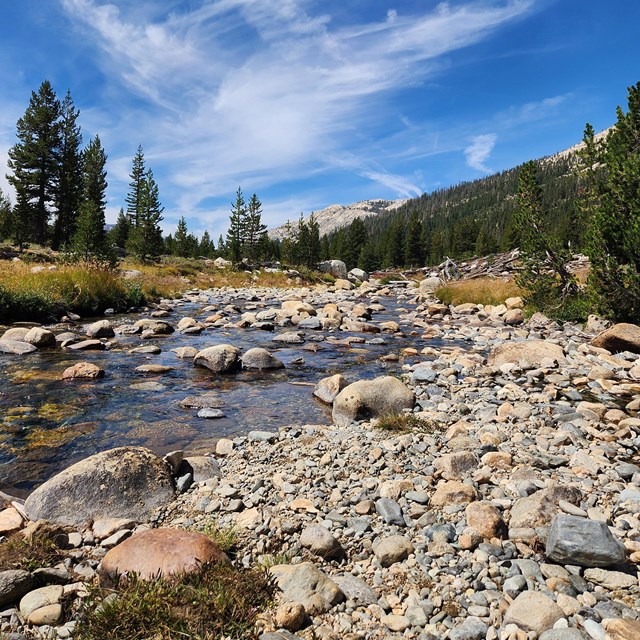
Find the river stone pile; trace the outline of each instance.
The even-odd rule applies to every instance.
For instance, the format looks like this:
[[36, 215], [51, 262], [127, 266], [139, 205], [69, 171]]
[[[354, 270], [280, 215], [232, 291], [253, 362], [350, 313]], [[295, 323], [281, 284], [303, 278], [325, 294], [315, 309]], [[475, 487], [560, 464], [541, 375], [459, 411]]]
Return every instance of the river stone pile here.
[[[419, 640], [628, 640], [640, 638], [640, 457], [640, 369], [638, 332], [626, 326], [611, 328], [605, 342], [573, 325], [561, 327], [537, 313], [525, 323], [506, 314], [522, 305], [518, 300], [494, 307], [441, 305], [416, 289], [395, 292], [403, 306], [396, 323], [404, 331], [445, 340], [443, 348], [407, 349], [394, 357], [414, 356], [404, 367], [403, 381], [324, 380], [315, 393], [334, 407], [334, 425], [288, 425], [274, 433], [259, 431], [217, 442], [215, 458], [205, 459], [177, 494], [144, 519], [96, 518], [92, 524], [73, 524], [65, 531], [74, 554], [68, 563], [46, 574], [0, 570], [0, 631], [49, 633], [62, 638], [73, 636], [74, 621], [62, 618], [61, 599], [83, 598], [85, 584], [95, 579], [108, 550], [148, 528], [204, 530], [214, 521], [218, 527], [235, 527], [239, 532], [238, 564], [269, 566], [281, 591], [278, 606], [260, 617], [261, 640], [413, 638]], [[356, 323], [367, 334], [367, 310], [392, 291], [366, 283], [355, 292], [315, 291], [254, 321], [296, 326], [289, 334], [304, 341], [311, 330], [298, 328], [303, 320], [318, 317], [325, 327]], [[407, 434], [379, 430], [377, 402], [385, 402], [396, 393], [402, 400], [393, 410], [409, 412], [423, 424]], [[341, 395], [351, 398], [362, 385], [370, 413], [341, 414]], [[36, 527], [18, 502], [0, 514], [7, 527]], [[165, 461], [176, 486], [183, 461], [177, 452]], [[229, 315], [234, 302], [255, 291], [226, 291]], [[356, 300], [372, 290], [377, 297], [360, 309]], [[384, 384], [383, 398], [369, 392], [372, 384]], [[36, 578], [45, 582], [46, 594], [37, 593]], [[203, 405], [196, 396], [189, 406]]]

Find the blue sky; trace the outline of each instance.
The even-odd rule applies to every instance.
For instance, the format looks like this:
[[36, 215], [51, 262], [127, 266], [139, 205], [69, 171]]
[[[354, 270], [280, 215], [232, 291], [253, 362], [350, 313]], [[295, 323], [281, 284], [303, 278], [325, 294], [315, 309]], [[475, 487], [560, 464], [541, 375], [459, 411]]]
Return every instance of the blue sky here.
[[247, 196], [256, 191], [264, 206], [264, 219], [271, 226], [335, 203], [346, 204], [364, 199], [408, 197], [505, 169], [527, 160], [559, 151], [578, 142], [587, 120], [599, 131], [614, 122], [616, 106], [626, 103], [626, 88], [640, 80], [640, 4], [632, 0], [503, 0], [433, 2], [429, 0], [71, 0], [22, 0], [2, 3], [0, 25], [0, 186], [10, 192], [5, 178], [7, 151], [15, 141], [15, 123], [27, 106], [30, 93], [48, 78], [61, 98], [69, 88], [78, 107], [85, 143], [98, 132], [108, 155], [108, 221], [113, 223], [126, 194], [131, 160], [139, 143], [156, 177], [165, 209], [164, 229], [171, 232], [181, 214], [198, 234], [207, 229], [216, 237], [226, 230], [231, 200], [239, 184]]

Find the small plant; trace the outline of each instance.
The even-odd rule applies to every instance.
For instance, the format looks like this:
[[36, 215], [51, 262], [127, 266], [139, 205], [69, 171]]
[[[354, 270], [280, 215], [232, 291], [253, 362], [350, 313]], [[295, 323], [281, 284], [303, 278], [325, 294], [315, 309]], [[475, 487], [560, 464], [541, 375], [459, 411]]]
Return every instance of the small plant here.
[[0, 568], [5, 569], [19, 569], [30, 571], [43, 567], [53, 567], [66, 557], [62, 550], [56, 543], [59, 539], [60, 532], [50, 529], [43, 528], [27, 538], [20, 532], [13, 534], [0, 544]]
[[145, 581], [133, 575], [122, 580], [116, 592], [94, 588], [86, 602], [75, 636], [78, 640], [173, 640], [179, 638], [191, 638], [195, 640], [250, 640], [258, 637], [254, 625], [258, 613], [271, 605], [274, 591], [273, 581], [264, 570], [239, 570], [225, 564], [204, 564], [199, 572]]
[[413, 431], [417, 431], [430, 433], [440, 429], [435, 422], [423, 419], [412, 413], [404, 413], [402, 414], [390, 414], [379, 418], [376, 425], [380, 429], [400, 433], [407, 433]]
[[259, 564], [266, 569], [269, 569], [277, 565], [290, 564], [295, 554], [295, 551], [285, 551], [285, 552], [274, 554], [265, 554], [259, 557], [258, 560]]
[[227, 552], [232, 551], [237, 546], [238, 538], [238, 533], [236, 527], [221, 527], [214, 521], [209, 521], [204, 526], [200, 526], [194, 530], [205, 535], [213, 540], [222, 551]]

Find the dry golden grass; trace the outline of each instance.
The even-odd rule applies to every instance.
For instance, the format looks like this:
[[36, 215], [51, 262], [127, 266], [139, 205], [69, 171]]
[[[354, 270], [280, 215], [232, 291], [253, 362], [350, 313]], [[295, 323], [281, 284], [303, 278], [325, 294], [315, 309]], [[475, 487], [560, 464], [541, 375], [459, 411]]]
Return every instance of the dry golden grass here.
[[519, 296], [525, 297], [526, 291], [519, 287], [513, 279], [499, 278], [477, 278], [473, 279], [451, 282], [436, 290], [435, 295], [442, 303], [456, 305], [466, 303], [489, 305], [495, 305], [502, 304], [507, 298]]

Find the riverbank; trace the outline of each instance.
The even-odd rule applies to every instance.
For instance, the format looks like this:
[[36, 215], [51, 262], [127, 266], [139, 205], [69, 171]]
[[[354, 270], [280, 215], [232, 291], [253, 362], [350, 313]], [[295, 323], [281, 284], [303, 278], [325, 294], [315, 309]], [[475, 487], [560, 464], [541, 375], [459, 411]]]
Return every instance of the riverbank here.
[[[91, 526], [69, 525], [70, 554], [65, 562], [68, 601], [83, 600], [81, 584], [91, 583], [101, 570], [108, 550], [148, 528], [235, 531], [234, 565], [241, 567], [269, 566], [281, 591], [277, 606], [264, 612], [257, 624], [263, 640], [399, 638], [470, 640], [573, 640], [638, 638], [640, 535], [640, 418], [639, 328], [627, 328], [597, 338], [601, 324], [559, 326], [538, 314], [525, 322], [517, 299], [493, 308], [467, 304], [449, 308], [417, 289], [396, 291], [373, 284], [356, 291], [364, 311], [391, 296], [400, 298], [396, 331], [443, 340], [439, 347], [391, 349], [383, 356], [398, 361], [419, 424], [406, 433], [383, 431], [366, 413], [347, 415], [355, 388], [333, 399], [333, 424], [291, 423], [274, 432], [260, 430], [219, 440], [205, 460], [193, 460], [191, 487], [179, 460], [172, 458], [174, 482], [184, 491], [140, 522], [131, 517]], [[366, 327], [376, 325], [374, 307], [369, 319], [353, 319], [356, 300], [344, 301], [347, 294], [328, 290], [321, 295], [336, 296], [335, 308], [315, 308], [303, 295], [289, 320], [304, 341], [296, 348], [315, 343], [310, 336], [336, 337], [344, 325], [367, 341]], [[51, 633], [67, 638], [76, 630], [65, 606], [54, 624], [24, 626], [13, 600], [0, 614], [4, 631], [20, 634]], [[364, 404], [396, 397], [396, 378], [383, 378], [384, 392], [367, 396], [366, 387], [357, 389]], [[342, 314], [337, 326], [323, 325], [331, 311]], [[304, 319], [319, 319], [321, 329], [305, 328]], [[16, 512], [39, 513], [29, 501]], [[84, 504], [75, 493], [75, 518]], [[27, 523], [10, 512], [20, 529]], [[349, 313], [338, 307], [348, 301]]]

